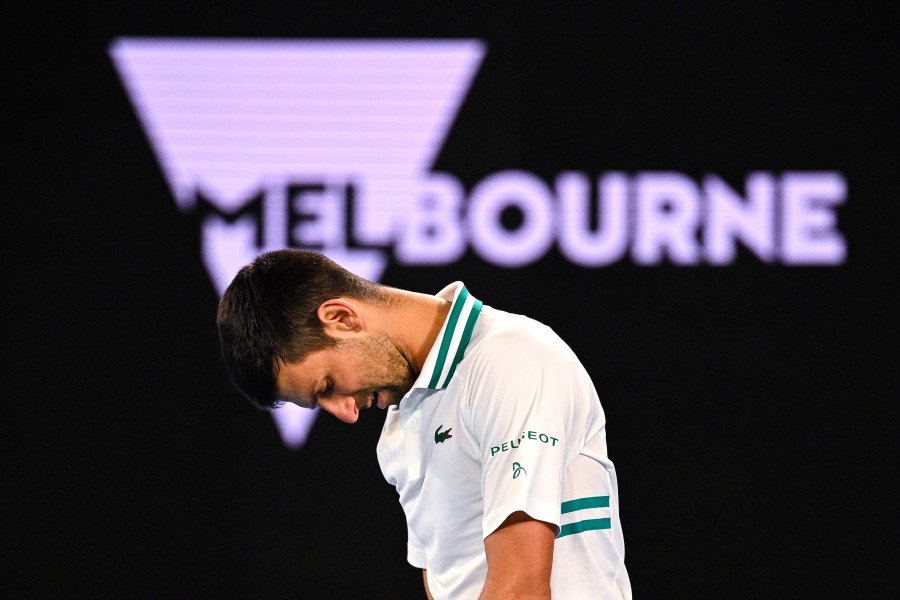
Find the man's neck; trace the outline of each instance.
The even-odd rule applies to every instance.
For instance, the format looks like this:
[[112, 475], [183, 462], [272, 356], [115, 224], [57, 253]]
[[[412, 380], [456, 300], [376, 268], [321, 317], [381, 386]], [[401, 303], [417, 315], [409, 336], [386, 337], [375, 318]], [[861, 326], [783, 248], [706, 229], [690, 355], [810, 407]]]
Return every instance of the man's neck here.
[[426, 359], [437, 338], [451, 308], [453, 302], [435, 296], [394, 289], [389, 292], [392, 296], [387, 306], [381, 313], [379, 327], [393, 339], [405, 356], [416, 376], [421, 372]]

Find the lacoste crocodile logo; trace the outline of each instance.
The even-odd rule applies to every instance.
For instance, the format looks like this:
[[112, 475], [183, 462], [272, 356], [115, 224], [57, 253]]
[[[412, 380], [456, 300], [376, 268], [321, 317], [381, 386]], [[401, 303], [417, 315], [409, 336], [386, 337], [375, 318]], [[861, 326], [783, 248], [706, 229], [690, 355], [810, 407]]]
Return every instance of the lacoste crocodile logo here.
[[452, 428], [448, 428], [446, 431], [441, 432], [442, 425], [435, 430], [434, 438], [436, 443], [442, 443], [446, 440], [453, 437], [450, 433], [452, 430]]

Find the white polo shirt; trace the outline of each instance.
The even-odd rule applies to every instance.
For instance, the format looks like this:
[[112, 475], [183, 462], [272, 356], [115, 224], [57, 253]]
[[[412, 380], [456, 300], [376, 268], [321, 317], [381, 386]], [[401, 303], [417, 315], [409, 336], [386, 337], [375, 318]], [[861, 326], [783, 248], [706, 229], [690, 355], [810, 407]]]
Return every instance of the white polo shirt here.
[[483, 540], [511, 514], [520, 510], [557, 528], [551, 579], [554, 600], [632, 598], [625, 565], [614, 468], [607, 456], [604, 413], [591, 380], [571, 349], [549, 328], [529, 318], [493, 309], [474, 299], [459, 281], [437, 294], [454, 303], [414, 385], [398, 406], [389, 408], [377, 452], [384, 478], [396, 487], [408, 524], [408, 561], [414, 566], [428, 570], [428, 586], [435, 600], [477, 600], [488, 572]]

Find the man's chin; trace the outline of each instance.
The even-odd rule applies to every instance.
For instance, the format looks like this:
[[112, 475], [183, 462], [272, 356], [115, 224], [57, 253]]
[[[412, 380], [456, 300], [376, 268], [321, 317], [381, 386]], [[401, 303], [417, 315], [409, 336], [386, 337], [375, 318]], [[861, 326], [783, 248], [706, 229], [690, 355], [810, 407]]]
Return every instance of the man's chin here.
[[379, 393], [376, 399], [376, 407], [382, 409], [386, 409], [390, 406], [399, 404], [400, 398], [394, 394], [390, 394], [386, 392], [381, 392], [383, 393]]
[[377, 398], [376, 404], [378, 408], [385, 409], [391, 406], [398, 405], [408, 390], [409, 388], [404, 390], [399, 386], [390, 386], [379, 391]]

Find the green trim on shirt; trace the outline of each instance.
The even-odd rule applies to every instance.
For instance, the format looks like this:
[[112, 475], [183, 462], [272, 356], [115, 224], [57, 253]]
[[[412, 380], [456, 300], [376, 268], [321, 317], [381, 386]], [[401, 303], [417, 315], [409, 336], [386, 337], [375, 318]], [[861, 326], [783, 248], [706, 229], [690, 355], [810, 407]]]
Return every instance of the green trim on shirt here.
[[[443, 332], [428, 386], [429, 389], [445, 389], [452, 378], [470, 340], [477, 320], [483, 306], [482, 302], [473, 298], [468, 309], [464, 308], [470, 296], [468, 291], [463, 285], [454, 301]], [[455, 345], [453, 338], [459, 326], [463, 328], [458, 340]], [[446, 377], [442, 381], [442, 372], [450, 360]]]
[[428, 387], [433, 389], [437, 387], [447, 356], [454, 332], [456, 327], [465, 302], [468, 296], [467, 288], [463, 287], [451, 310], [445, 330], [430, 382]]
[[574, 511], [592, 508], [609, 508], [609, 496], [597, 496], [595, 497], [589, 497], [563, 502], [561, 505], [561, 514], [565, 514]]
[[611, 529], [611, 518], [602, 518], [600, 519], [590, 519], [569, 524], [561, 526], [560, 533], [555, 537], [559, 538], [574, 534], [585, 532], [585, 531]]
[[[593, 530], [611, 529], [611, 518], [601, 518], [599, 519], [588, 519], [568, 524], [562, 526], [557, 537], [558, 538]], [[609, 496], [593, 496], [562, 502], [561, 507], [561, 514], [565, 514], [587, 509], [598, 508], [608, 508], [610, 500]]]
[[444, 388], [448, 384], [454, 373], [458, 364], [462, 360], [466, 348], [471, 337], [474, 326], [483, 305], [480, 300], [475, 300], [474, 304], [466, 323], [459, 346], [448, 373]]

